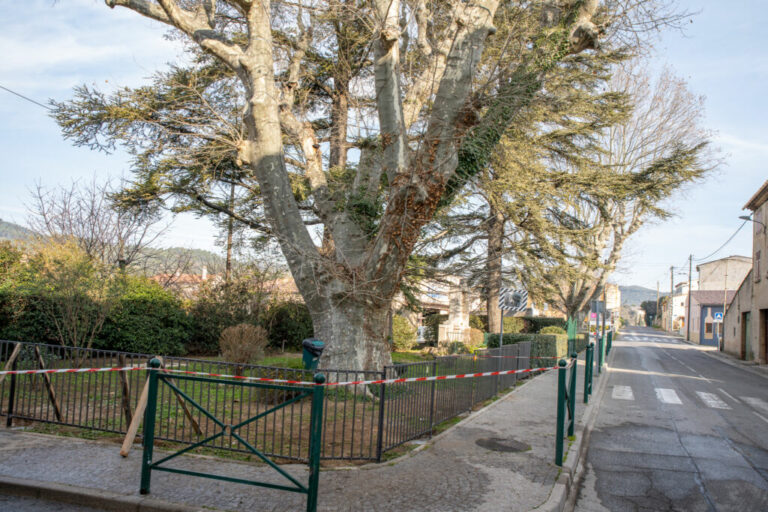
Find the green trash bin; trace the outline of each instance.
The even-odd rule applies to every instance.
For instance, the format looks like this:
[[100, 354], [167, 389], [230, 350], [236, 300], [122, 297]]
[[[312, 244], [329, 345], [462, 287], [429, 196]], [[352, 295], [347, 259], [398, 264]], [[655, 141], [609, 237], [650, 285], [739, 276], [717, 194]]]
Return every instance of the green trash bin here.
[[303, 363], [306, 370], [316, 370], [317, 368], [319, 359], [324, 349], [324, 342], [313, 338], [304, 339], [302, 343], [303, 351]]

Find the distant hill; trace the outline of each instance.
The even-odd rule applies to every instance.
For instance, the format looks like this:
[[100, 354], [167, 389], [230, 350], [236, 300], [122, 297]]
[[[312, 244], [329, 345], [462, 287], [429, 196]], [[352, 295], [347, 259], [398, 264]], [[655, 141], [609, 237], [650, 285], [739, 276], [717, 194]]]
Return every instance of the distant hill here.
[[[621, 298], [621, 305], [635, 305], [639, 306], [642, 302], [650, 300], [655, 301], [657, 296], [656, 294], [656, 290], [640, 286], [631, 285], [633, 286], [620, 286]], [[669, 293], [661, 292], [659, 296], [665, 296]]]
[[23, 226], [0, 219], [0, 240], [4, 239], [7, 240], [19, 240], [28, 239], [33, 236], [33, 232]]

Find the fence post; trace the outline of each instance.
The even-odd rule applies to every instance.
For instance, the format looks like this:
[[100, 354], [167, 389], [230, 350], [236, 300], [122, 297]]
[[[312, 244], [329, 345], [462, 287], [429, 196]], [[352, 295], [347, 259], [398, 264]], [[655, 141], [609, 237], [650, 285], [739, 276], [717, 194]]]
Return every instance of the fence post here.
[[151, 467], [153, 454], [154, 434], [156, 411], [157, 407], [158, 375], [157, 370], [161, 365], [160, 359], [153, 358], [149, 361], [148, 400], [145, 412], [144, 423], [142, 464], [140, 490], [141, 495], [150, 493]]
[[306, 512], [315, 512], [317, 509], [321, 449], [322, 441], [322, 428], [325, 387], [321, 385], [327, 380], [321, 372], [314, 375], [315, 385], [313, 389], [310, 426], [309, 469], [309, 473], [307, 503]]
[[601, 366], [605, 364], [606, 355], [607, 343], [607, 337], [605, 333], [601, 336], [602, 345], [601, 356]]
[[[429, 414], [430, 438], [432, 435], [432, 430], [434, 426], [434, 413], [435, 405], [436, 385], [436, 381], [432, 379], [431, 384], [430, 411]], [[437, 376], [437, 359], [434, 359], [432, 365], [432, 376]]]
[[558, 382], [557, 397], [557, 408], [556, 431], [555, 464], [562, 467], [563, 457], [564, 420], [565, 418], [566, 396], [566, 362], [562, 358], [559, 362], [558, 374], [557, 378]]
[[[381, 462], [383, 447], [384, 425], [384, 414], [386, 391], [386, 384], [381, 384], [380, 387], [379, 408], [378, 427], [377, 449], [376, 456], [376, 461]], [[381, 373], [381, 380], [386, 380], [386, 366]]]
[[589, 396], [591, 392], [592, 359], [593, 357], [594, 345], [590, 341], [586, 349], [585, 360], [584, 390], [584, 402], [586, 405], [589, 401]]
[[597, 353], [598, 351], [596, 360], [598, 371], [598, 375], [601, 374], [602, 364], [602, 345], [603, 347], [602, 339], [596, 330], [595, 337], [596, 339]]
[[[9, 397], [8, 406], [6, 425], [7, 428], [11, 428], [12, 424], [15, 402], [16, 380], [17, 376], [15, 374], [11, 374], [10, 379]], [[11, 370], [13, 371], [17, 370], [17, 362], [15, 357], [12, 363]]]
[[575, 411], [576, 403], [576, 394], [577, 372], [578, 363], [577, 358], [578, 356], [576, 352], [571, 352], [571, 360], [572, 366], [570, 378], [569, 395], [570, 421], [568, 431], [568, 436], [573, 436], [574, 434], [576, 409]]

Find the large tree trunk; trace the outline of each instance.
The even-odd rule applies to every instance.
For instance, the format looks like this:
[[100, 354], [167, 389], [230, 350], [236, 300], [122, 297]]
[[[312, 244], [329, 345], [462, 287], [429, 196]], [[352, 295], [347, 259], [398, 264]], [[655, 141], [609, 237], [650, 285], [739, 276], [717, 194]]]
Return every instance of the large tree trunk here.
[[372, 305], [350, 299], [338, 300], [331, 299], [325, 303], [325, 307], [309, 309], [313, 320], [315, 336], [326, 343], [326, 348], [321, 358], [321, 368], [348, 370], [379, 369], [391, 364], [390, 345], [388, 338], [389, 305], [385, 303], [380, 305]]
[[504, 227], [504, 216], [491, 204], [487, 231], [488, 235], [488, 241], [486, 267], [486, 276], [488, 331], [492, 333], [496, 333], [500, 332], [501, 311], [499, 307], [498, 302], [502, 280], [502, 262]]

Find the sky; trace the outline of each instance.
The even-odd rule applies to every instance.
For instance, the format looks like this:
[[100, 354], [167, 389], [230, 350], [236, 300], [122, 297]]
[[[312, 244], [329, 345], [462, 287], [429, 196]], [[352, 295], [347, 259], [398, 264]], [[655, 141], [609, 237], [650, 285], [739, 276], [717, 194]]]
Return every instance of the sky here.
[[[737, 218], [746, 213], [742, 207], [767, 178], [768, 142], [764, 125], [768, 112], [768, 60], [764, 52], [768, 44], [768, 12], [760, 0], [741, 0], [737, 2], [683, 0], [677, 3], [682, 9], [699, 12], [686, 23], [684, 32], [666, 31], [656, 44], [650, 65], [657, 69], [667, 65], [687, 81], [691, 92], [706, 97], [705, 127], [714, 133], [714, 143], [725, 163], [706, 181], [676, 194], [667, 206], [676, 214], [669, 220], [647, 224], [628, 241], [612, 281], [655, 288], [658, 280], [663, 291], [669, 287], [669, 266], [675, 266], [676, 277], [687, 271], [687, 257], [693, 253], [694, 263], [718, 249], [744, 222]], [[87, 84], [109, 91], [121, 86], [139, 86], [165, 64], [182, 58], [180, 44], [165, 39], [165, 27], [124, 9], [108, 9], [102, 0], [29, 0], [22, 2], [6, 2], [0, 22], [0, 84], [38, 102], [70, 99], [74, 85]], [[25, 225], [30, 192], [37, 182], [49, 188], [91, 178], [130, 176], [128, 156], [120, 152], [110, 155], [75, 147], [64, 139], [45, 108], [0, 89], [0, 218]], [[163, 245], [218, 250], [213, 243], [217, 235], [210, 221], [185, 214], [177, 215]], [[751, 226], [744, 227], [728, 245], [709, 259], [735, 254], [751, 256]]]

